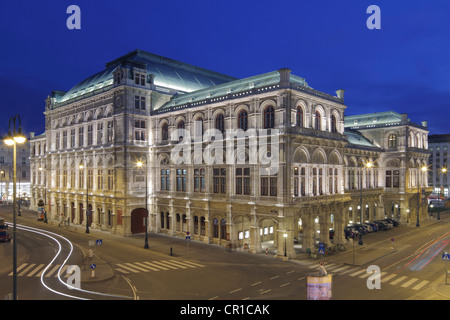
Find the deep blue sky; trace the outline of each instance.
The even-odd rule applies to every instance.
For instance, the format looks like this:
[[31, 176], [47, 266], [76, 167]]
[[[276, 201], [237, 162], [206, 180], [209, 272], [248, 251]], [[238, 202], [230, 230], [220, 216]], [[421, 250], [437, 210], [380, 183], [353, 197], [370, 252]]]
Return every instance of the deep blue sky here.
[[[121, 1], [105, 0], [8, 1], [1, 2], [0, 15], [1, 48], [0, 53], [0, 108], [1, 112], [0, 133], [6, 132], [9, 118], [19, 112], [24, 131], [44, 132], [44, 112], [45, 99], [52, 90], [68, 90], [85, 78], [103, 69], [106, 63], [137, 48], [170, 58], [241, 78], [289, 67], [293, 74], [304, 77], [312, 88], [334, 95], [337, 89], [345, 89], [346, 115], [393, 110], [402, 113], [408, 113], [412, 121], [428, 120], [430, 134], [449, 133], [450, 79], [450, 0], [419, 1], [407, 0], [350, 0], [330, 1], [280, 0], [236, 1], [195, 0], [167, 1], [139, 0]], [[66, 28], [67, 8], [71, 3], [81, 7], [81, 30], [70, 30]], [[367, 7], [373, 3], [381, 8], [381, 30], [370, 30], [366, 27]]]

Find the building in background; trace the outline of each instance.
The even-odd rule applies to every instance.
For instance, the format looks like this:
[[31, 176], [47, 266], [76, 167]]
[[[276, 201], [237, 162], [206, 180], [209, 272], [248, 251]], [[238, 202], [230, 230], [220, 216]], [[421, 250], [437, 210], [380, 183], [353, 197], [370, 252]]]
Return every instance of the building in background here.
[[434, 196], [440, 195], [448, 198], [449, 186], [448, 174], [447, 170], [448, 166], [450, 145], [450, 134], [435, 134], [429, 136], [429, 149], [431, 153], [429, 160], [429, 167], [430, 171], [429, 178], [429, 185], [433, 187], [433, 192]]
[[[17, 186], [16, 190], [18, 199], [24, 200], [23, 203], [27, 204], [30, 199], [30, 144], [29, 141], [17, 147], [16, 170], [16, 176]], [[13, 196], [13, 149], [5, 145], [2, 139], [0, 146], [0, 198], [4, 203], [12, 202]]]
[[49, 219], [108, 230], [116, 234], [128, 235], [145, 231], [144, 218], [148, 207], [149, 231], [184, 238], [188, 231], [192, 239], [225, 246], [231, 243], [254, 252], [263, 251], [263, 243], [271, 243], [279, 255], [295, 256], [294, 242], [305, 251], [320, 242], [328, 244], [345, 242], [343, 229], [348, 224], [394, 217], [402, 223], [411, 223], [427, 217], [426, 202], [421, 200], [429, 194], [427, 172], [420, 169], [428, 164], [427, 123], [417, 124], [410, 122], [406, 114], [387, 112], [345, 117], [344, 90], [337, 90], [335, 96], [315, 90], [304, 79], [293, 74], [286, 68], [242, 79], [238, 79], [142, 51], [136, 50], [107, 64], [104, 70], [83, 81], [67, 92], [54, 91], [45, 101], [46, 132], [31, 139], [32, 203], [35, 208], [39, 200], [46, 199]]

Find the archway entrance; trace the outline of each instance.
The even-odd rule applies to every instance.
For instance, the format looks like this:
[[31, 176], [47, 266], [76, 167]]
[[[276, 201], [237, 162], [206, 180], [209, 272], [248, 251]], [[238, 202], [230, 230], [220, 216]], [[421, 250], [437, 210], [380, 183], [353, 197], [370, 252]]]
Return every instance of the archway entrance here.
[[142, 208], [136, 208], [138, 209], [134, 209], [131, 213], [131, 232], [132, 234], [143, 233], [145, 232], [146, 228], [144, 224], [144, 219], [147, 215], [146, 209]]

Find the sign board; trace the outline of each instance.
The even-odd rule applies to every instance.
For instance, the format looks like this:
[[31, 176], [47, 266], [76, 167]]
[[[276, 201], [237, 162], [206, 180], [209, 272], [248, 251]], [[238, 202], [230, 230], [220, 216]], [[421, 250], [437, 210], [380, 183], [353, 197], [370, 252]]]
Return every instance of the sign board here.
[[306, 277], [307, 285], [306, 283], [307, 295], [307, 300], [331, 300], [332, 296], [332, 275], [316, 276], [318, 275], [307, 275]]
[[450, 254], [447, 253], [447, 251], [443, 253], [442, 258], [443, 261], [450, 261]]
[[320, 243], [319, 246], [319, 254], [325, 254], [324, 244], [322, 243]]
[[102, 239], [97, 239], [96, 242], [97, 247], [98, 245], [102, 245]]
[[91, 269], [95, 269], [96, 267], [96, 265], [94, 264], [92, 264], [90, 265]]
[[186, 232], [186, 237], [185, 238], [186, 240], [190, 240], [191, 239], [190, 234], [190, 232]]

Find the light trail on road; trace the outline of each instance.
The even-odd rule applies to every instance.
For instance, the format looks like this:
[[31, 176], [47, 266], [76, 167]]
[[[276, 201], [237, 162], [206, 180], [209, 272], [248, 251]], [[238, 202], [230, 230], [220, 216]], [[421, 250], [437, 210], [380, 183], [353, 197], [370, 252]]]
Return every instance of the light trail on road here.
[[[32, 227], [23, 225], [16, 224], [16, 228], [25, 231], [34, 233], [39, 234], [48, 238], [54, 241], [58, 246], [58, 250], [53, 258], [44, 269], [41, 275], [40, 280], [43, 286], [50, 291], [56, 294], [70, 298], [74, 299], [83, 300], [91, 300], [84, 297], [73, 295], [68, 294], [51, 288], [44, 282], [44, 277], [46, 272], [61, 254], [62, 250], [62, 245], [60, 241], [56, 238], [54, 236], [58, 237], [64, 240], [68, 244], [70, 248], [69, 252], [63, 262], [60, 266], [58, 270], [57, 276], [59, 281], [67, 288], [88, 294], [98, 295], [106, 297], [111, 297], [123, 299], [132, 299], [131, 297], [109, 294], [93, 291], [86, 290], [79, 288], [73, 286], [65, 282], [61, 278], [61, 272], [66, 264], [68, 260], [71, 256], [73, 252], [73, 246], [70, 240], [56, 233], [51, 232], [47, 230]], [[12, 226], [12, 224], [8, 222], [7, 224]]]

